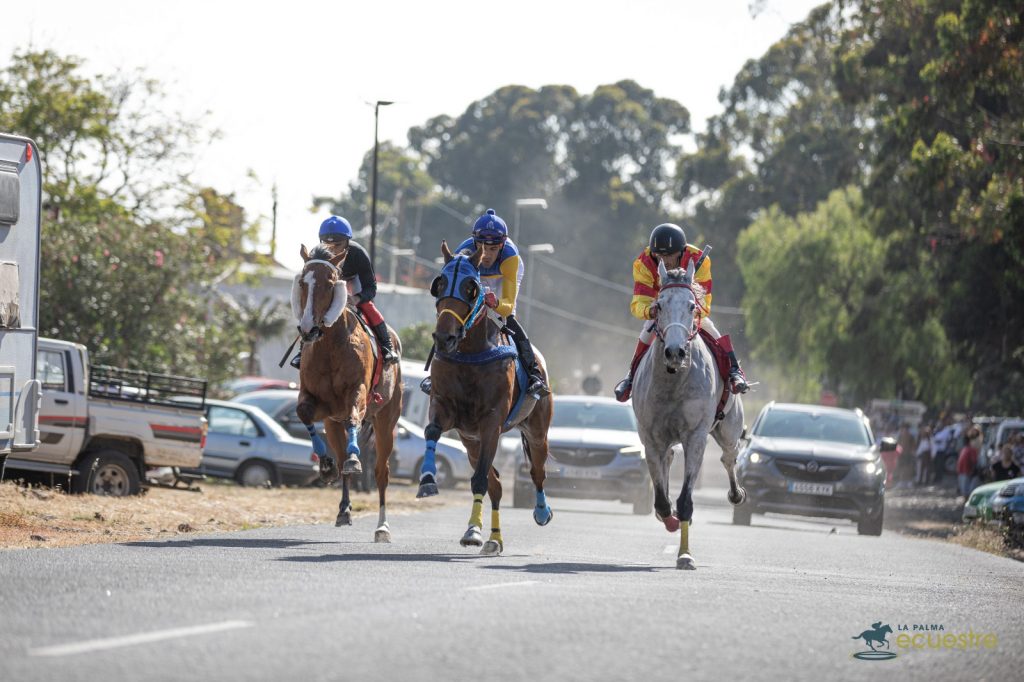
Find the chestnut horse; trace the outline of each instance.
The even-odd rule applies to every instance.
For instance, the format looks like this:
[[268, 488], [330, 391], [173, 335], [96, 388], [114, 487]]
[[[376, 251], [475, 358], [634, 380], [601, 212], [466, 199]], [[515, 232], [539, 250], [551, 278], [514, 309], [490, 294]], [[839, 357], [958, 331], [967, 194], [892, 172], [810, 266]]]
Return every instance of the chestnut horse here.
[[[520, 430], [525, 454], [531, 465], [531, 474], [536, 490], [535, 522], [544, 526], [554, 517], [543, 490], [545, 475], [544, 467], [548, 454], [547, 432], [552, 418], [552, 400], [550, 394], [538, 399], [519, 393], [526, 387], [517, 388], [514, 348], [500, 343], [499, 326], [486, 306], [478, 269], [483, 250], [477, 250], [473, 256], [453, 255], [446, 243], [441, 242], [445, 266], [431, 287], [438, 313], [434, 337], [437, 354], [431, 368], [429, 423], [425, 430], [427, 442], [418, 497], [437, 495], [435, 452], [436, 442], [443, 432], [455, 427], [467, 451], [474, 472], [471, 481], [473, 503], [468, 528], [460, 541], [462, 546], [482, 546], [481, 554], [498, 555], [504, 549], [498, 513], [503, 489], [493, 463], [501, 434], [514, 427]], [[485, 492], [491, 499], [491, 532], [486, 544], [482, 540], [482, 505]], [[537, 354], [541, 370], [546, 373], [542, 358]]]
[[[304, 345], [301, 367], [297, 415], [309, 432], [319, 461], [321, 481], [332, 482], [339, 477], [337, 462], [328, 452], [313, 423], [323, 420], [328, 442], [335, 453], [348, 455], [340, 473], [345, 477], [336, 525], [347, 523], [350, 511], [348, 476], [361, 473], [359, 441], [359, 428], [365, 422], [372, 422], [377, 455], [375, 472], [379, 496], [379, 519], [374, 541], [390, 542], [385, 493], [389, 478], [389, 459], [393, 446], [395, 427], [401, 412], [402, 388], [399, 363], [385, 367], [378, 386], [373, 387], [374, 355], [372, 334], [357, 320], [357, 313], [346, 305], [348, 296], [345, 281], [341, 279], [341, 269], [348, 249], [336, 253], [323, 246], [315, 247], [310, 254], [302, 244], [300, 254], [306, 263], [293, 284], [292, 304]], [[400, 342], [392, 330], [393, 347], [400, 352]]]

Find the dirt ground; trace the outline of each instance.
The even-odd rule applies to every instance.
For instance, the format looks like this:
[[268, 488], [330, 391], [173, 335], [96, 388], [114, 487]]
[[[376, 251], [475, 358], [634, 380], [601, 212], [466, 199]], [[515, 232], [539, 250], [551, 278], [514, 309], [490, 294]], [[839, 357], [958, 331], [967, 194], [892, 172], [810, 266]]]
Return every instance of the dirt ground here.
[[[342, 491], [334, 488], [243, 488], [230, 483], [202, 482], [199, 492], [153, 487], [141, 496], [122, 498], [67, 494], [50, 488], [24, 486], [8, 480], [0, 483], [0, 548], [61, 547], [84, 544], [133, 541], [202, 532], [219, 532], [308, 523], [334, 523]], [[388, 489], [388, 515], [406, 513], [451, 503], [453, 495], [416, 500], [416, 489], [409, 484], [391, 484]], [[352, 493], [353, 516], [374, 514], [378, 511], [377, 493]]]

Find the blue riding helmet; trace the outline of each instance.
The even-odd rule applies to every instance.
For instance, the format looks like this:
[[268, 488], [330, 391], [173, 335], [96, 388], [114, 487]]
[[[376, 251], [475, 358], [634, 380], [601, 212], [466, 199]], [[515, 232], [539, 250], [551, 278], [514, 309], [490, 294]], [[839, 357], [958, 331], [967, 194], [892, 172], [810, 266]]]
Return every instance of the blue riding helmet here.
[[329, 243], [335, 242], [343, 238], [348, 239], [352, 239], [353, 233], [350, 223], [345, 218], [332, 215], [321, 223], [319, 231], [320, 242]]
[[481, 215], [474, 224], [473, 231], [473, 237], [475, 241], [482, 242], [489, 245], [500, 244], [504, 243], [508, 235], [508, 230], [505, 221], [497, 215], [493, 209], [488, 209], [485, 214]]

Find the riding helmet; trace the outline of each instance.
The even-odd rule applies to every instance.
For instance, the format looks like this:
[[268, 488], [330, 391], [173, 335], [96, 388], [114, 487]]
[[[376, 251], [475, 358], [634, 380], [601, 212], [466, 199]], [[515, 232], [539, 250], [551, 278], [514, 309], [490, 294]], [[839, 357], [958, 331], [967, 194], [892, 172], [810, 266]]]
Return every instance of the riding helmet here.
[[507, 239], [508, 232], [506, 224], [503, 219], [496, 215], [494, 209], [487, 209], [486, 213], [480, 216], [475, 222], [472, 235], [474, 240], [490, 245], [503, 243]]
[[350, 223], [345, 218], [332, 215], [321, 223], [319, 234], [320, 241], [329, 243], [335, 241], [339, 238], [343, 238], [352, 239], [353, 233]]
[[650, 236], [649, 244], [651, 253], [659, 255], [665, 255], [684, 252], [687, 242], [685, 233], [682, 228], [677, 225], [669, 223], [663, 223], [654, 228]]

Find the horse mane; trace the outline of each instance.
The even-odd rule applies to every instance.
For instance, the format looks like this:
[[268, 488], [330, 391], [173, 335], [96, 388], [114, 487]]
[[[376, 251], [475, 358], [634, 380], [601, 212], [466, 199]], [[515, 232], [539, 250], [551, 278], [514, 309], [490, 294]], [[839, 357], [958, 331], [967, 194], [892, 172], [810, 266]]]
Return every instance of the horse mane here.
[[[699, 308], [707, 309], [706, 298], [707, 293], [703, 286], [695, 281], [689, 282], [689, 284]], [[666, 282], [661, 283], [664, 284], [668, 283], [686, 283], [685, 269], [677, 268], [667, 271], [668, 276]]]

